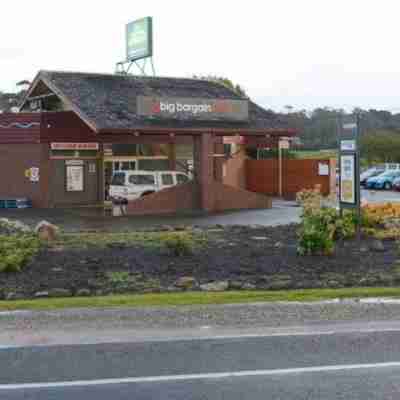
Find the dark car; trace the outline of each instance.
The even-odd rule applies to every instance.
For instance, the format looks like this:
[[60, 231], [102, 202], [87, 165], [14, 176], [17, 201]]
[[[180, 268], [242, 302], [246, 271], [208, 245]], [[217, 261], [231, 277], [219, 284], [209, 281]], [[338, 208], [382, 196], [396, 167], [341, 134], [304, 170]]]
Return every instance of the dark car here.
[[372, 167], [361, 173], [360, 178], [360, 184], [361, 186], [365, 186], [368, 179], [379, 175], [385, 172], [385, 168], [383, 167]]

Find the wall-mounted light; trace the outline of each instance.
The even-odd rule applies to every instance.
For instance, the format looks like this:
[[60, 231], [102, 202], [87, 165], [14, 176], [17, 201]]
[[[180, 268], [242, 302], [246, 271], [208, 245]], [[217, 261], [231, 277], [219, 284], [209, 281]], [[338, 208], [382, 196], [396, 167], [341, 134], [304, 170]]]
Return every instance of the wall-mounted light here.
[[136, 137], [140, 136], [140, 132], [136, 131], [135, 132], [134, 130], [133, 135]]

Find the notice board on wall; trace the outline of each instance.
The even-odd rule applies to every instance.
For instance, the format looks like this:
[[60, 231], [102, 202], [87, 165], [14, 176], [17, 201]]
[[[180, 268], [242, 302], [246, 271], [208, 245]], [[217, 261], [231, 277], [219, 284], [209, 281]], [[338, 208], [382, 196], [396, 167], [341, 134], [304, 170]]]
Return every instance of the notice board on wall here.
[[84, 165], [80, 165], [68, 164], [66, 166], [66, 188], [67, 192], [72, 192], [83, 191], [84, 189]]

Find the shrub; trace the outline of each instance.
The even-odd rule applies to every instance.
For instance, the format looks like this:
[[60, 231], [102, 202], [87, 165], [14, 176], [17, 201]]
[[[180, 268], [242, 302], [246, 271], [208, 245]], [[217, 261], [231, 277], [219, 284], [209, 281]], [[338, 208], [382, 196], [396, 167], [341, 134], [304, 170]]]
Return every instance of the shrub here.
[[325, 255], [332, 254], [334, 249], [334, 238], [336, 230], [335, 222], [336, 220], [336, 210], [327, 208], [325, 209], [320, 209], [311, 213], [303, 213], [301, 227], [299, 233], [299, 238], [298, 251], [300, 255], [324, 254]]
[[110, 283], [117, 285], [126, 283], [130, 281], [130, 273], [127, 271], [110, 271], [106, 273], [106, 275], [107, 279], [111, 282]]
[[368, 226], [378, 225], [382, 225], [389, 221], [397, 220], [400, 219], [400, 203], [389, 203], [384, 203], [368, 204], [363, 207], [363, 215], [364, 223], [368, 224]]
[[341, 237], [345, 239], [353, 237], [356, 231], [357, 216], [354, 212], [345, 210], [341, 216], [336, 207], [328, 206], [324, 206], [324, 201], [326, 205], [332, 200], [323, 198], [319, 191], [315, 190], [304, 190], [297, 194], [297, 200], [303, 207], [301, 226], [299, 233], [298, 253], [302, 255], [323, 254], [327, 255], [333, 253], [335, 240]]
[[335, 238], [342, 238], [347, 239], [355, 236], [356, 230], [357, 221], [358, 219], [356, 214], [354, 211], [344, 210], [341, 218], [338, 212], [337, 217], [335, 223]]
[[163, 240], [166, 247], [171, 254], [175, 256], [179, 256], [192, 254], [195, 244], [192, 236], [186, 233], [173, 233], [175, 234], [170, 234], [166, 236]]
[[303, 213], [313, 212], [311, 211], [313, 210], [321, 208], [322, 201], [322, 197], [320, 191], [316, 189], [304, 189], [296, 194], [296, 200], [303, 208]]
[[40, 243], [39, 239], [32, 235], [28, 234], [22, 234], [20, 235], [0, 235], [0, 272], [19, 272], [26, 263], [30, 261], [33, 256], [37, 254], [40, 248]]

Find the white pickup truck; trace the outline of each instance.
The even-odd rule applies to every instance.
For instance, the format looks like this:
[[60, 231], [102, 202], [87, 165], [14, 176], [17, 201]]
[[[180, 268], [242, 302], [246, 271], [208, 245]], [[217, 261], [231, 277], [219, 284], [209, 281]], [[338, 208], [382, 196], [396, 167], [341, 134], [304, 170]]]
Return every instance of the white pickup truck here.
[[130, 171], [119, 171], [114, 173], [109, 190], [109, 195], [112, 200], [133, 200], [158, 191], [163, 189], [188, 182], [190, 179], [187, 175], [181, 172], [173, 171]]

